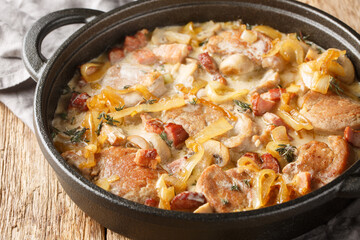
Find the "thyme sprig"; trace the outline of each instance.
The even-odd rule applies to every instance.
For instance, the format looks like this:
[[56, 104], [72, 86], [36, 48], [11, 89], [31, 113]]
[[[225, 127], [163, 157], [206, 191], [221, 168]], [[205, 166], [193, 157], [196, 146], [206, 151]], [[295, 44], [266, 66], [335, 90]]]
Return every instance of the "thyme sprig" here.
[[125, 103], [122, 107], [119, 103], [119, 107], [115, 107], [116, 112], [117, 111], [120, 111], [124, 109], [125, 105]]
[[238, 186], [238, 185], [235, 184], [231, 186], [231, 190], [234, 191], [239, 191], [240, 190]]
[[115, 126], [115, 123], [119, 123], [119, 121], [112, 119], [114, 118], [109, 115], [103, 112], [101, 113], [100, 113], [97, 119], [100, 119], [98, 120], [102, 119], [106, 120], [106, 123], [110, 125]]
[[173, 143], [173, 141], [169, 140], [166, 132], [162, 132], [159, 136], [165, 141], [167, 145], [171, 147]]
[[159, 100], [155, 99], [147, 99], [143, 98], [145, 102], [145, 104], [150, 104], [150, 105], [155, 103]]
[[251, 112], [252, 112], [251, 105], [247, 103], [237, 100], [234, 100], [234, 102], [236, 105], [240, 107], [241, 108], [237, 110], [240, 112], [245, 112], [249, 110]]
[[77, 128], [75, 128], [62, 132], [66, 135], [71, 137], [70, 140], [72, 143], [76, 143], [82, 141], [84, 141], [84, 135], [87, 129], [89, 128], [83, 128], [80, 130]]
[[339, 86], [339, 84], [334, 77], [331, 77], [330, 86], [329, 86], [331, 90], [337, 94], [337, 95], [342, 96], [340, 95], [345, 94], [344, 90]]
[[279, 154], [279, 155], [287, 160], [287, 162], [291, 162], [295, 160], [296, 154], [295, 155], [296, 149], [296, 147], [289, 144], [279, 144], [280, 147], [275, 149]]
[[103, 126], [103, 120], [101, 120], [101, 121], [98, 125], [96, 131], [95, 129], [95, 133], [97, 134], [98, 137], [100, 134], [101, 130]]

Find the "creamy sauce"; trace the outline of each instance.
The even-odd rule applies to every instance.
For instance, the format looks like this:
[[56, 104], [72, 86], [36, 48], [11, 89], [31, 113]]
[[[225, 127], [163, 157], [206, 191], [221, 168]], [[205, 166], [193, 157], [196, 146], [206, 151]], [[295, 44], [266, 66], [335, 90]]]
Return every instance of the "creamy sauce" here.
[[[263, 167], [280, 177], [282, 168], [289, 163], [296, 160], [297, 150], [291, 158], [285, 161], [285, 153], [277, 149], [286, 146], [295, 149], [312, 141], [328, 143], [328, 136], [315, 131], [310, 121], [300, 115], [295, 115], [301, 110], [296, 101], [310, 91], [331, 92], [332, 81], [328, 87], [321, 87], [319, 82], [322, 78], [333, 79], [340, 82], [344, 95], [360, 96], [360, 84], [356, 81], [350, 84], [344, 84], [329, 70], [317, 70], [316, 65], [329, 51], [318, 53], [314, 59], [310, 59], [309, 52], [320, 48], [314, 44], [308, 45], [293, 34], [284, 34], [267, 27], [255, 26], [252, 31], [239, 21], [223, 23], [210, 22], [158, 28], [151, 34], [137, 34], [125, 40], [124, 45], [118, 45], [124, 56], [117, 59], [109, 59], [105, 53], [87, 64], [98, 64], [95, 70], [81, 66], [81, 74], [76, 73], [59, 101], [52, 124], [54, 129], [54, 143], [60, 152], [73, 151], [88, 162], [80, 170], [97, 168], [96, 154], [117, 147], [140, 147], [129, 142], [129, 136], [140, 136], [147, 142], [150, 149], [156, 149], [160, 159], [155, 170], [167, 180], [160, 179], [156, 185], [158, 207], [168, 209], [172, 198], [184, 190], [194, 192], [207, 187], [197, 183], [207, 167], [220, 161], [219, 165], [225, 170], [237, 168], [251, 172], [250, 176], [259, 176], [262, 168], [259, 164], [258, 174], [247, 165], [238, 164], [245, 152], [254, 152], [259, 155], [271, 153], [274, 159], [272, 163], [279, 166], [280, 173], [273, 172], [274, 168]], [[182, 126], [192, 140], [198, 141], [199, 136], [210, 135], [202, 142], [197, 142], [199, 146], [211, 139], [216, 140], [222, 150], [214, 148], [206, 149], [199, 160], [195, 158], [201, 151], [183, 138], [181, 147], [174, 147], [176, 139], [169, 140], [169, 135], [156, 133], [146, 128], [146, 117], [139, 115], [145, 113], [148, 119], [156, 119], [162, 122], [164, 130], [169, 123]], [[117, 179], [110, 185], [99, 184], [99, 179], [108, 179], [102, 168], [93, 176], [86, 176], [105, 189], [126, 198], [135, 199], [143, 199], [152, 194], [151, 184], [139, 193], [133, 192], [121, 195], [121, 187], [116, 185]], [[233, 181], [252, 188], [247, 196], [253, 204], [260, 204], [263, 200], [258, 199], [266, 184], [254, 178], [245, 182], [233, 177]], [[125, 139], [113, 133], [113, 145], [102, 129], [104, 123], [120, 129]], [[302, 184], [289, 175], [284, 174], [285, 184], [298, 195], [302, 195], [295, 189]], [[162, 109], [174, 96], [185, 100], [181, 107]], [[221, 133], [221, 126], [210, 129], [221, 117], [231, 128]], [[265, 57], [273, 57], [281, 64], [263, 67]], [[237, 186], [230, 186], [228, 181], [218, 182], [218, 187], [236, 191]], [[172, 172], [171, 163], [183, 158], [182, 168]], [[101, 77], [92, 79], [106, 63], [110, 66]], [[155, 56], [161, 47], [172, 44], [170, 48], [160, 56]], [[286, 126], [284, 135], [276, 135], [274, 128], [278, 129], [282, 125]], [[212, 208], [218, 209], [211, 200], [211, 193], [203, 191]], [[308, 63], [311, 73], [305, 73], [298, 67]], [[174, 183], [175, 178], [184, 180], [185, 188]], [[122, 117], [116, 117], [131, 108], [138, 109]], [[273, 114], [270, 123], [264, 120], [266, 112]], [[360, 157], [358, 148], [352, 148], [355, 160]], [[163, 105], [157, 110], [147, 110], [159, 103], [163, 100]], [[225, 60], [235, 54], [241, 54], [233, 57], [240, 63]], [[191, 195], [189, 202], [201, 199], [196, 195]], [[83, 93], [88, 93], [85, 100], [77, 98]], [[265, 96], [280, 90], [279, 96]], [[334, 52], [331, 61], [336, 61], [338, 52]], [[230, 160], [222, 167], [221, 162], [228, 158]], [[317, 173], [310, 169], [312, 180]], [[288, 196], [277, 204], [295, 197]], [[265, 202], [261, 207], [277, 203]], [[136, 39], [135, 43], [126, 43], [130, 39]], [[279, 137], [286, 137], [286, 141], [279, 141]], [[142, 110], [136, 107], [147, 105]], [[281, 183], [274, 180], [273, 186]], [[316, 78], [318, 72], [324, 75]], [[205, 185], [207, 179], [201, 179]], [[272, 39], [274, 33], [278, 38]], [[242, 68], [241, 64], [249, 64]], [[171, 113], [180, 109], [178, 113]]]

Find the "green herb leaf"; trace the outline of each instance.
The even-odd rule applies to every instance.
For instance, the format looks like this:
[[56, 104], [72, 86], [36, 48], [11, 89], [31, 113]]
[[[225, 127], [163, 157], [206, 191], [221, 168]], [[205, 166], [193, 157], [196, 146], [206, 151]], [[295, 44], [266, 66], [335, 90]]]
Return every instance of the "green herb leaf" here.
[[246, 185], [246, 186], [250, 188], [251, 187], [250, 180], [246, 179], [243, 180], [243, 181]]
[[96, 131], [95, 129], [95, 133], [98, 135], [96, 136], [99, 136], [103, 125], [103, 120], [101, 120], [101, 121], [98, 125]]
[[296, 154], [295, 156], [296, 147], [289, 144], [279, 144], [280, 147], [275, 149], [279, 154], [279, 155], [287, 160], [287, 162], [291, 162], [295, 160]]
[[52, 127], [52, 133], [51, 134], [52, 138], [56, 138], [55, 137], [60, 131], [60, 130], [54, 127]]
[[221, 199], [222, 204], [225, 205], [229, 204], [229, 201], [226, 199]]
[[117, 111], [120, 111], [124, 109], [125, 105], [125, 103], [123, 106], [119, 105], [119, 107], [115, 107], [116, 112]]
[[100, 113], [97, 119], [102, 119], [102, 118], [107, 121], [105, 122], [110, 125], [115, 126], [115, 123], [119, 123], [119, 121], [112, 119], [114, 118], [109, 115], [103, 112], [101, 113]]
[[202, 46], [208, 43], [208, 39], [205, 40], [198, 45], [201, 46]]
[[240, 112], [245, 112], [249, 110], [250, 112], [252, 111], [251, 106], [250, 104], [237, 100], [234, 100], [234, 103], [238, 106], [239, 106], [241, 110], [240, 111], [238, 110]]
[[339, 86], [339, 84], [334, 77], [331, 77], [330, 86], [329, 86], [331, 90], [337, 94], [337, 95], [342, 96], [340, 95], [345, 94], [344, 90]]
[[148, 99], [143, 98], [145, 102], [145, 104], [151, 104], [149, 105], [153, 104], [159, 100], [155, 99], [151, 99], [147, 100]]
[[67, 84], [65, 87], [61, 89], [61, 95], [65, 95], [71, 92], [71, 90], [69, 86]]
[[79, 128], [76, 128], [62, 132], [65, 134], [71, 137], [70, 140], [72, 143], [76, 143], [82, 141], [84, 137], [85, 131], [86, 133], [87, 128], [83, 128], [80, 130], [77, 129]]
[[244, 24], [246, 25], [246, 29], [249, 30], [250, 30], [254, 27], [248, 23]]
[[125, 89], [127, 89], [131, 87], [131, 85], [126, 85], [122, 88]]
[[68, 114], [66, 113], [60, 113], [59, 115], [61, 119], [66, 120], [67, 120], [67, 118]]
[[199, 100], [197, 98], [193, 98], [192, 101], [189, 102], [190, 104], [195, 105], [197, 104], [197, 100]]
[[239, 189], [238, 185], [235, 184], [231, 186], [231, 190], [234, 191], [239, 191]]
[[165, 141], [167, 145], [171, 147], [173, 143], [172, 141], [168, 139], [167, 134], [166, 132], [162, 132], [159, 136]]
[[299, 41], [306, 42], [306, 40], [311, 36], [309, 35], [303, 35], [301, 31], [298, 33], [296, 33], [296, 37]]

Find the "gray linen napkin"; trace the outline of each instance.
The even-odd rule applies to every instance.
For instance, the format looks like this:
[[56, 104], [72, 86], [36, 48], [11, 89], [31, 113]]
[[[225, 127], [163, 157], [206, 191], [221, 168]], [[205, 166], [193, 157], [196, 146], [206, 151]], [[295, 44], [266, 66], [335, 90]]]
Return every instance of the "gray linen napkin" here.
[[[33, 130], [32, 111], [33, 99], [34, 91], [36, 84], [30, 77], [22, 63], [21, 54], [22, 41], [26, 32], [35, 21], [48, 13], [62, 9], [78, 7], [79, 8], [89, 8], [107, 11], [133, 0], [93, 0], [89, 1], [75, 0], [0, 0], [0, 73], [0, 100], [17, 116]], [[344, 239], [355, 240], [360, 239], [360, 199], [353, 202], [350, 206], [329, 222], [295, 239], [296, 240], [307, 240]], [[43, 54], [48, 57], [60, 46], [63, 41], [81, 25], [71, 25], [57, 30], [51, 34], [44, 40], [42, 48]]]

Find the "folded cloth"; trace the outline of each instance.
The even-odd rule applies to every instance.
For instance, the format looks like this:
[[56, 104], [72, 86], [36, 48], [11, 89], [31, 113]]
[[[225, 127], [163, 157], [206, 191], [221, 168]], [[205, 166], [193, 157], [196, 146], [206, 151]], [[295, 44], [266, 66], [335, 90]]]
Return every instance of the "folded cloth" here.
[[[48, 13], [62, 9], [69, 8], [89, 8], [107, 11], [114, 8], [131, 1], [132, 0], [94, 0], [90, 1], [76, 0], [13, 0], [0, 4], [0, 76], [0, 100], [17, 116], [33, 130], [33, 97], [36, 84], [30, 77], [22, 63], [21, 54], [22, 41], [26, 32], [35, 21]], [[356, 200], [346, 209], [326, 224], [319, 227], [295, 239], [297, 240], [304, 240], [347, 239], [351, 240], [360, 239], [360, 200]], [[81, 25], [64, 27], [55, 31], [46, 37], [42, 45], [42, 51], [45, 56], [49, 57], [65, 39]]]
[[[30, 83], [32, 81], [29, 77], [29, 75], [22, 62], [21, 54], [23, 37], [34, 22], [48, 13], [68, 8], [89, 8], [107, 11], [134, 0], [108, 0], [104, 1], [100, 0], [85, 1], [81, 0], [14, 0], [12, 1], [3, 1], [0, 5], [0, 67], [0, 101], [4, 103], [11, 111], [33, 130], [32, 104], [35, 85]], [[62, 43], [69, 35], [82, 25], [78, 24], [64, 27], [54, 31], [45, 38], [42, 47], [42, 52], [44, 56], [49, 57]]]

